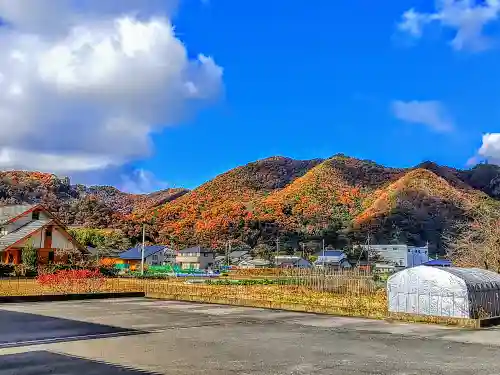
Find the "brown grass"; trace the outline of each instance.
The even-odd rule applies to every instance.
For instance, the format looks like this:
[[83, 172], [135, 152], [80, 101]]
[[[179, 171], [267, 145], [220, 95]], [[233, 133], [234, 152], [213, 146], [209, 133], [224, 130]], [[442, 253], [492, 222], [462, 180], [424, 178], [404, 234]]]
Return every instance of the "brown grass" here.
[[219, 285], [191, 284], [179, 279], [155, 280], [121, 279], [106, 279], [99, 283], [91, 282], [82, 282], [71, 284], [48, 286], [41, 285], [32, 279], [6, 279], [0, 281], [0, 296], [22, 296], [79, 293], [94, 293], [143, 291], [150, 297], [180, 300], [274, 308], [352, 316], [362, 316], [374, 318], [383, 318], [387, 316], [387, 308], [386, 295], [384, 290], [371, 293], [362, 293], [359, 289], [350, 293], [346, 288], [340, 292], [326, 291], [308, 286], [292, 285]]
[[144, 286], [142, 281], [133, 279], [105, 279], [101, 282], [85, 281], [81, 281], [78, 283], [72, 283], [49, 286], [41, 285], [34, 279], [13, 278], [11, 279], [4, 279], [0, 280], [0, 296], [20, 296], [55, 295], [78, 293], [96, 293], [119, 292], [138, 292], [143, 291]]
[[387, 314], [387, 305], [386, 294], [384, 290], [371, 294], [347, 293], [343, 294], [317, 291], [301, 286], [279, 285], [226, 286], [218, 285], [193, 285], [182, 283], [163, 283], [149, 284], [146, 292], [147, 296], [158, 298], [238, 305], [272, 308], [333, 314], [338, 315], [377, 318], [385, 318]]
[[413, 314], [401, 313], [389, 313], [387, 319], [389, 321], [393, 320], [409, 322], [420, 323], [436, 324], [454, 326], [466, 328], [479, 328], [479, 319], [458, 318], [435, 316], [417, 315]]

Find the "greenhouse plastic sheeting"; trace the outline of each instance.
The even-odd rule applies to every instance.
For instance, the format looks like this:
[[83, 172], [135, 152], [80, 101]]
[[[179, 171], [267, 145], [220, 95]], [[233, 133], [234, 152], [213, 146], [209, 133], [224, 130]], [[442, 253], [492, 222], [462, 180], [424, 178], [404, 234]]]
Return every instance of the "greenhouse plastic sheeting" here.
[[463, 318], [474, 318], [500, 315], [500, 275], [490, 271], [479, 269], [456, 268], [450, 267], [445, 268], [435, 267], [419, 266], [401, 271], [391, 276], [387, 281], [388, 308], [390, 312], [396, 312], [423, 315]]

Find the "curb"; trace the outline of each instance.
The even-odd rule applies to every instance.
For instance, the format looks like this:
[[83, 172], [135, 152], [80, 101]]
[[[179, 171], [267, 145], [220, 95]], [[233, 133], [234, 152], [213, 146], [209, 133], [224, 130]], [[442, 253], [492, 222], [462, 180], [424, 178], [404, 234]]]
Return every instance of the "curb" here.
[[77, 300], [107, 299], [122, 298], [145, 297], [145, 292], [117, 292], [115, 293], [96, 293], [74, 294], [52, 295], [45, 295], [23, 296], [0, 296], [0, 303], [11, 303], [34, 302], [68, 301]]

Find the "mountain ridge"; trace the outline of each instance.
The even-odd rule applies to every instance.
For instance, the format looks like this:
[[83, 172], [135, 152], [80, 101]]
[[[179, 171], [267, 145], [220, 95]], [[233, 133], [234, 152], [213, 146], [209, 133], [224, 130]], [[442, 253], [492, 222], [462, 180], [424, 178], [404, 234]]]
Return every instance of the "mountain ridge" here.
[[43, 203], [67, 224], [99, 228], [111, 227], [119, 229], [134, 241], [139, 240], [141, 223], [145, 221], [150, 222], [148, 236], [151, 241], [185, 246], [197, 244], [219, 248], [226, 246], [228, 239], [251, 247], [272, 242], [279, 235], [294, 248], [301, 241], [320, 236], [325, 237], [332, 245], [339, 246], [358, 241], [370, 231], [378, 241], [403, 241], [418, 244], [428, 241], [435, 243], [436, 251], [442, 251], [441, 234], [452, 229], [455, 222], [468, 219], [471, 209], [486, 202], [496, 204], [500, 201], [500, 167], [482, 163], [470, 169], [462, 170], [427, 161], [410, 168], [396, 168], [383, 166], [369, 160], [362, 160], [338, 154], [328, 159], [299, 160], [278, 156], [255, 161], [228, 171], [190, 191], [186, 189], [168, 189], [148, 194], [129, 194], [110, 186], [96, 186], [72, 185], [69, 179], [42, 172], [10, 171], [0, 172], [0, 204], [25, 203]]

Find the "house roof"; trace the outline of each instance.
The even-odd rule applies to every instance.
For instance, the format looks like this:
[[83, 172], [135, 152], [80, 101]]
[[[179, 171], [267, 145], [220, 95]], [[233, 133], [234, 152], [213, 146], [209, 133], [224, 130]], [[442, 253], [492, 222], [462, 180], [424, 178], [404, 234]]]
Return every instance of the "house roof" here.
[[[136, 246], [138, 247], [131, 248], [120, 254], [119, 253], [119, 258], [121, 259], [134, 260], [140, 260], [142, 255], [142, 246]], [[144, 249], [144, 258], [146, 258], [159, 252], [167, 248], [166, 246], [162, 245], [153, 245], [151, 246], [145, 246]]]
[[6, 223], [36, 206], [38, 206], [35, 204], [28, 204], [24, 205], [15, 205], [1, 206], [0, 209], [0, 224], [4, 224]]
[[239, 265], [245, 265], [247, 264], [259, 266], [269, 265], [270, 263], [270, 262], [264, 259], [252, 259], [250, 260], [244, 260], [239, 263]]
[[233, 251], [228, 255], [232, 258], [239, 258], [249, 253], [249, 251], [247, 250], [235, 250], [237, 251]]
[[1, 237], [0, 238], [0, 250], [3, 250], [13, 245], [17, 242], [22, 240], [31, 234], [41, 229], [52, 221], [52, 219], [41, 219], [39, 220], [32, 221], [16, 230], [9, 233]]
[[89, 254], [93, 256], [110, 257], [112, 258], [120, 256], [118, 255], [123, 252], [122, 250], [114, 249], [100, 249], [89, 246], [86, 249]]
[[192, 247], [180, 250], [180, 251], [177, 252], [181, 254], [184, 253], [212, 253], [213, 251], [213, 250], [200, 247], [201, 246], [195, 246], [197, 247]]
[[322, 256], [329, 257], [338, 257], [345, 256], [345, 254], [343, 251], [339, 250], [325, 250], [324, 252], [322, 251], [318, 253], [317, 252], [317, 256], [322, 257]]

